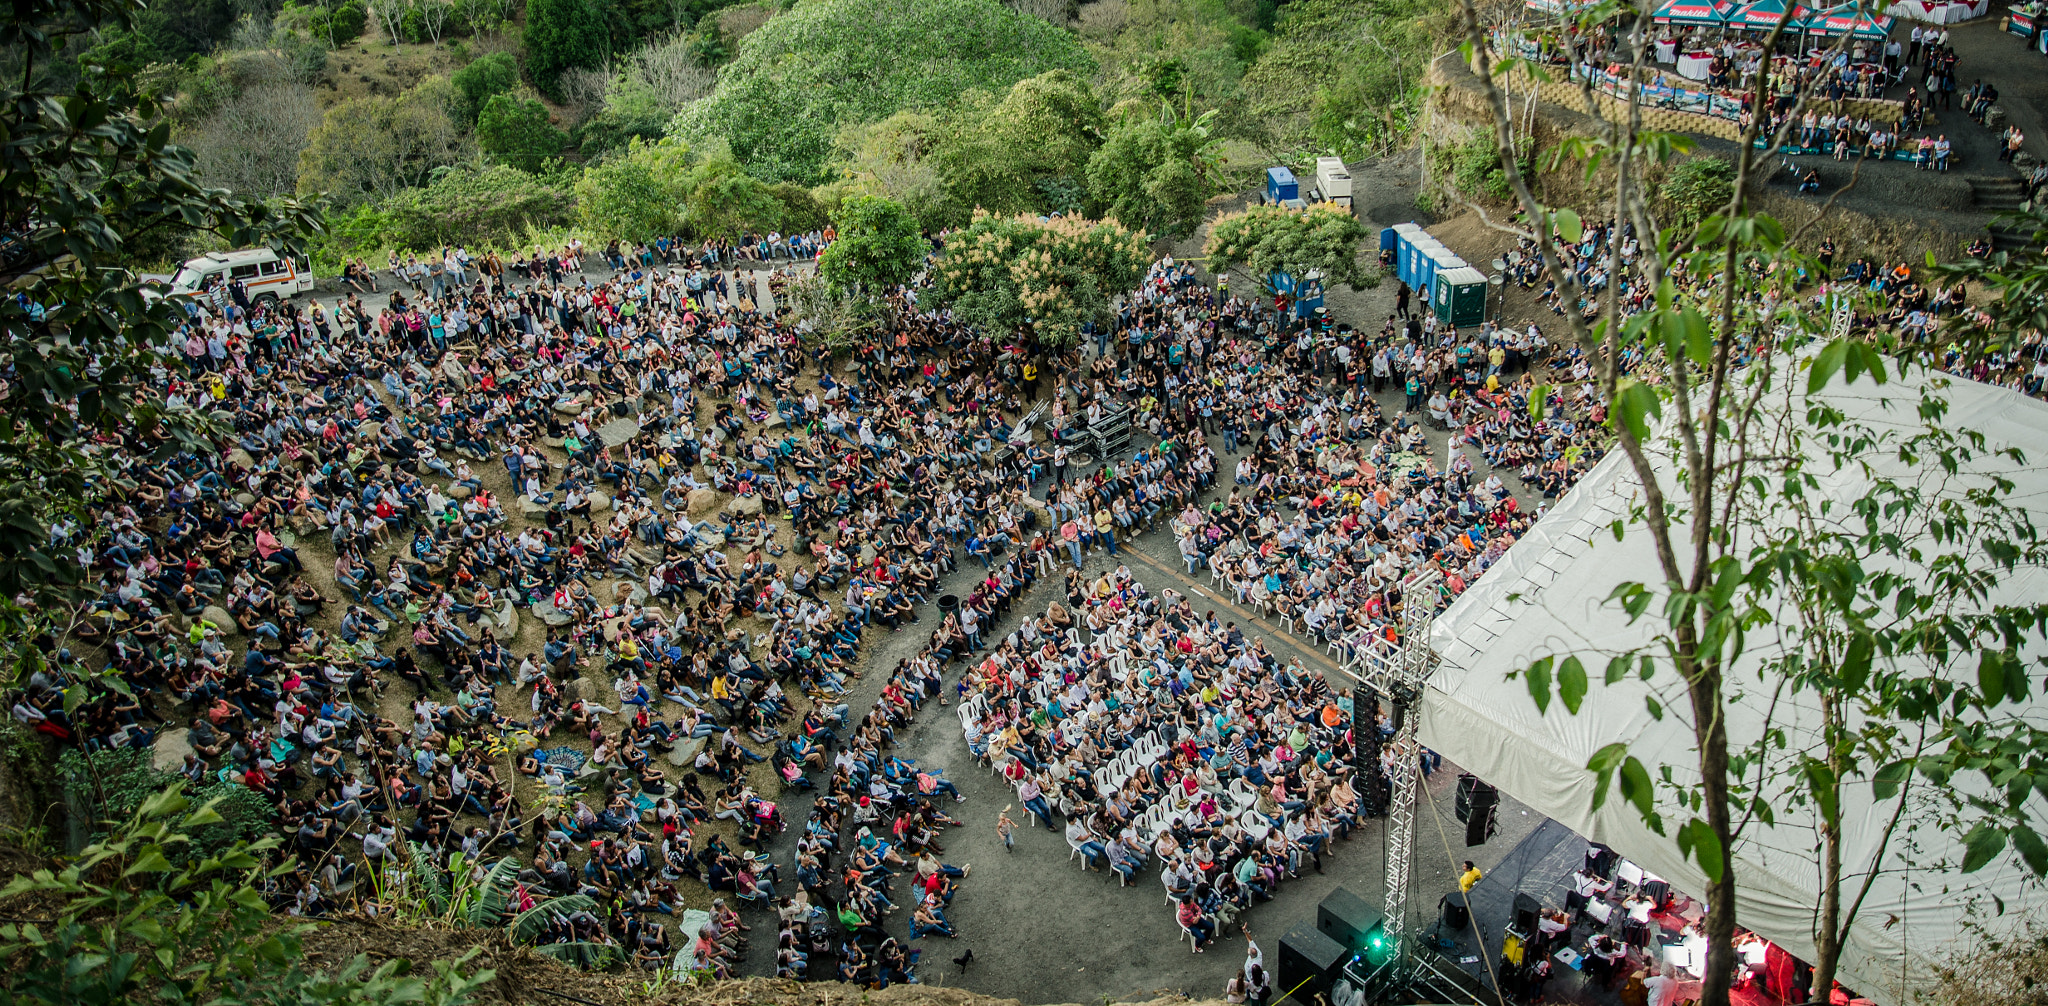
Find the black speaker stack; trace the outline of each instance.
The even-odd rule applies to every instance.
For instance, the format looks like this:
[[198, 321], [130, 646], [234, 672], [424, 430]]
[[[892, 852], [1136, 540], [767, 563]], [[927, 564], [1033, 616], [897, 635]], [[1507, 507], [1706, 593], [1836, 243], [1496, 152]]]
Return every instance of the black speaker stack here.
[[1455, 810], [1458, 820], [1467, 826], [1466, 843], [1468, 847], [1484, 844], [1495, 832], [1498, 795], [1496, 787], [1479, 780], [1471, 774], [1461, 774], [1456, 791]]
[[1331, 986], [1353, 953], [1346, 946], [1324, 933], [1315, 925], [1303, 923], [1283, 934], [1279, 950], [1277, 974], [1278, 991], [1307, 1006], [1316, 1006], [1317, 994], [1327, 995]]

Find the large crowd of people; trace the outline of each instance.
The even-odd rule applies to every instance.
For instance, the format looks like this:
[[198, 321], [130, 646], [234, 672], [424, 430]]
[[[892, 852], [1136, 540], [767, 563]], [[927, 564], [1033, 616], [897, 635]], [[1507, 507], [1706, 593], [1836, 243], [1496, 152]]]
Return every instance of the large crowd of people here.
[[[443, 868], [516, 857], [507, 911], [536, 910], [535, 938], [652, 968], [683, 959], [719, 974], [741, 968], [753, 925], [739, 908], [774, 907], [778, 974], [879, 983], [913, 980], [918, 941], [958, 933], [947, 912], [967, 873], [941, 858], [954, 788], [943, 771], [895, 751], [895, 738], [931, 700], [969, 702], [1036, 817], [1127, 880], [1156, 865], [1198, 947], [1348, 831], [1375, 798], [1321, 676], [1275, 659], [1258, 634], [1119, 574], [1086, 576], [1085, 556], [1169, 527], [1194, 572], [1215, 577], [1278, 624], [1351, 647], [1392, 624], [1408, 574], [1434, 567], [1452, 592], [1495, 560], [1530, 518], [1500, 478], [1428, 459], [1421, 428], [1458, 421], [1498, 468], [1554, 492], [1591, 462], [1595, 397], [1575, 391], [1546, 424], [1515, 424], [1538, 367], [1571, 369], [1530, 329], [1452, 333], [1413, 320], [1372, 333], [1218, 294], [1184, 264], [1161, 259], [1112, 324], [1069, 351], [1025, 352], [899, 290], [893, 331], [837, 360], [771, 306], [789, 261], [829, 242], [824, 234], [731, 246], [568, 246], [505, 257], [450, 250], [376, 274], [358, 264], [342, 299], [280, 304], [223, 284], [187, 301], [189, 330], [152, 376], [171, 407], [211, 411], [231, 430], [221, 447], [160, 458], [116, 453], [95, 526], [57, 529], [90, 571], [89, 595], [40, 646], [55, 659], [12, 697], [17, 720], [92, 750], [148, 747], [173, 733], [193, 783], [232, 783], [260, 793], [297, 862], [269, 892], [282, 911], [404, 913], [420, 859]], [[1088, 458], [1082, 431], [1108, 414], [1129, 415], [1140, 436], [1129, 455]], [[867, 657], [879, 632], [924, 632], [913, 655], [883, 669]], [[1066, 601], [1028, 619], [1014, 605], [1064, 564]], [[83, 661], [105, 662], [81, 703], [63, 699]], [[874, 704], [856, 709], [848, 692], [864, 674], [882, 677]], [[1373, 397], [1391, 380], [1409, 391], [1400, 413]], [[575, 893], [590, 907], [550, 910], [549, 899]]]

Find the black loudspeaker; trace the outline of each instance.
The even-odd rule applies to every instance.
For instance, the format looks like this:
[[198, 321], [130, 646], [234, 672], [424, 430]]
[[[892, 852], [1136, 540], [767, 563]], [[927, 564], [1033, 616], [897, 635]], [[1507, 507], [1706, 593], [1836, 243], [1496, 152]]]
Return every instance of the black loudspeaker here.
[[1350, 956], [1345, 946], [1308, 924], [1301, 924], [1288, 931], [1281, 939], [1277, 972], [1278, 990], [1306, 1006], [1316, 1006], [1315, 996], [1326, 993]]
[[1469, 823], [1472, 813], [1483, 807], [1492, 807], [1498, 803], [1497, 788], [1480, 780], [1467, 772], [1459, 776], [1454, 806], [1457, 819], [1460, 823]]
[[1367, 934], [1384, 923], [1384, 914], [1347, 889], [1340, 887], [1325, 898], [1318, 906], [1316, 929], [1354, 953], [1364, 950]]
[[1466, 847], [1481, 846], [1494, 835], [1496, 828], [1497, 806], [1491, 802], [1483, 805], [1474, 805], [1470, 819], [1466, 824]]
[[1470, 911], [1466, 893], [1459, 891], [1454, 891], [1447, 894], [1440, 900], [1441, 920], [1443, 927], [1453, 931], [1461, 931], [1470, 923]]
[[1526, 893], [1518, 892], [1513, 899], [1513, 920], [1511, 928], [1527, 937], [1535, 934], [1542, 907], [1539, 901]]

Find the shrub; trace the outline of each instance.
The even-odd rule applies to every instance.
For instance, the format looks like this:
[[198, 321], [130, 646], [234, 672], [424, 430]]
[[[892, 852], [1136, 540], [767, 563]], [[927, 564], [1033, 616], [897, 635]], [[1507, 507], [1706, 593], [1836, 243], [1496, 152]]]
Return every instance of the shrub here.
[[[1464, 143], [1449, 153], [1449, 177], [1454, 188], [1470, 197], [1506, 201], [1512, 197], [1512, 189], [1506, 172], [1502, 167], [1494, 137], [1488, 131], [1475, 131]], [[1520, 168], [1526, 176], [1533, 167], [1529, 147], [1525, 140], [1520, 154]]]
[[480, 58], [457, 70], [452, 76], [451, 81], [464, 106], [466, 118], [473, 122], [479, 112], [492, 97], [512, 91], [518, 84], [518, 69], [512, 54], [505, 52], [497, 52]]
[[568, 142], [567, 134], [550, 124], [548, 110], [539, 100], [522, 99], [510, 94], [497, 94], [488, 99], [479, 113], [475, 133], [479, 149], [493, 160], [528, 172], [538, 172], [548, 159], [559, 157]]
[[1691, 227], [1726, 206], [1732, 197], [1735, 172], [1733, 165], [1717, 157], [1701, 156], [1683, 162], [1676, 166], [1663, 189], [1663, 196], [1677, 220], [1684, 226]]

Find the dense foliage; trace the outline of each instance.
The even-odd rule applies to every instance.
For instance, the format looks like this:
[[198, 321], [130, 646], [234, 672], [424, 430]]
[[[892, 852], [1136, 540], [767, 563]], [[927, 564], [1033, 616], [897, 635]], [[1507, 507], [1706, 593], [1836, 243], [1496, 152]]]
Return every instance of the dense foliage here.
[[453, 115], [458, 98], [447, 77], [434, 77], [394, 97], [359, 97], [335, 105], [312, 131], [300, 159], [299, 191], [308, 195], [323, 193], [345, 205], [394, 195], [406, 188], [428, 184], [437, 168], [458, 163], [472, 144]]
[[592, 231], [635, 241], [648, 241], [662, 234], [679, 232], [683, 226], [683, 206], [691, 190], [696, 162], [688, 145], [676, 140], [645, 142], [635, 138], [624, 153], [585, 170], [574, 186], [579, 217]]
[[457, 1006], [494, 975], [487, 970], [464, 975], [461, 960], [414, 968], [396, 959], [374, 969], [360, 956], [331, 970], [309, 966], [302, 940], [311, 924], [277, 926], [260, 892], [278, 839], [231, 843], [215, 852], [200, 852], [198, 834], [221, 823], [218, 803], [194, 805], [173, 786], [143, 798], [108, 838], [89, 845], [59, 868], [19, 875], [0, 893], [10, 898], [29, 893], [57, 917], [45, 921], [9, 920], [0, 925], [0, 999], [24, 1006], [69, 1006], [149, 1001], [172, 1006], [235, 1006], [288, 1003], [304, 1006]]
[[474, 121], [484, 106], [492, 97], [510, 92], [519, 84], [519, 73], [516, 61], [509, 52], [499, 52], [486, 55], [457, 70], [451, 77], [451, 82], [462, 102], [462, 110], [466, 119]]
[[1222, 271], [1242, 264], [1262, 284], [1268, 283], [1273, 273], [1283, 272], [1299, 278], [1311, 270], [1321, 271], [1326, 288], [1341, 282], [1355, 289], [1377, 285], [1378, 269], [1361, 263], [1358, 244], [1367, 237], [1367, 230], [1349, 210], [1326, 202], [1297, 211], [1275, 206], [1254, 207], [1217, 218], [1203, 247], [1213, 270]]
[[328, 234], [316, 247], [316, 268], [334, 272], [341, 257], [371, 254], [382, 248], [435, 249], [447, 244], [483, 248], [534, 230], [547, 230], [568, 224], [574, 218], [568, 185], [503, 165], [448, 170], [424, 187], [405, 189], [375, 204], [367, 204], [331, 221]]
[[1083, 325], [1105, 325], [1111, 320], [1110, 298], [1133, 288], [1149, 266], [1152, 254], [1142, 235], [1113, 221], [1094, 221], [1073, 217], [1046, 220], [1028, 217], [1004, 218], [981, 212], [965, 230], [950, 235], [934, 272], [936, 294], [961, 317], [991, 332], [1028, 333], [1051, 346], [1077, 343]]
[[480, 151], [493, 161], [528, 172], [538, 172], [549, 159], [559, 158], [568, 142], [568, 136], [551, 124], [548, 110], [538, 100], [499, 93], [487, 100], [478, 116], [475, 136]]
[[1072, 35], [1042, 20], [1019, 12], [995, 0], [809, 0], [745, 37], [734, 60], [723, 69], [711, 98], [686, 108], [671, 127], [675, 134], [692, 141], [723, 136], [750, 173], [765, 179], [812, 183], [821, 180], [837, 132], [843, 126], [878, 121], [901, 109], [941, 107], [969, 90], [1005, 88], [1019, 80], [1055, 69], [1088, 70], [1092, 64]]
[[526, 70], [535, 87], [543, 94], [558, 101], [562, 98], [561, 79], [564, 72], [574, 69], [595, 67], [606, 58], [609, 45], [608, 33], [603, 13], [593, 0], [531, 0], [527, 5], [524, 41], [527, 54]]
[[1192, 232], [1203, 216], [1205, 201], [1214, 190], [1216, 145], [1209, 128], [1214, 112], [1190, 121], [1176, 115], [1169, 105], [1157, 117], [1128, 114], [1111, 129], [1104, 145], [1091, 156], [1087, 170], [1088, 187], [1095, 203], [1105, 214], [1153, 233], [1183, 235]]
[[825, 281], [841, 291], [856, 289], [883, 291], [908, 283], [923, 266], [930, 246], [921, 233], [919, 223], [900, 203], [879, 197], [857, 196], [845, 200], [832, 216], [837, 238], [819, 259], [819, 270]]

